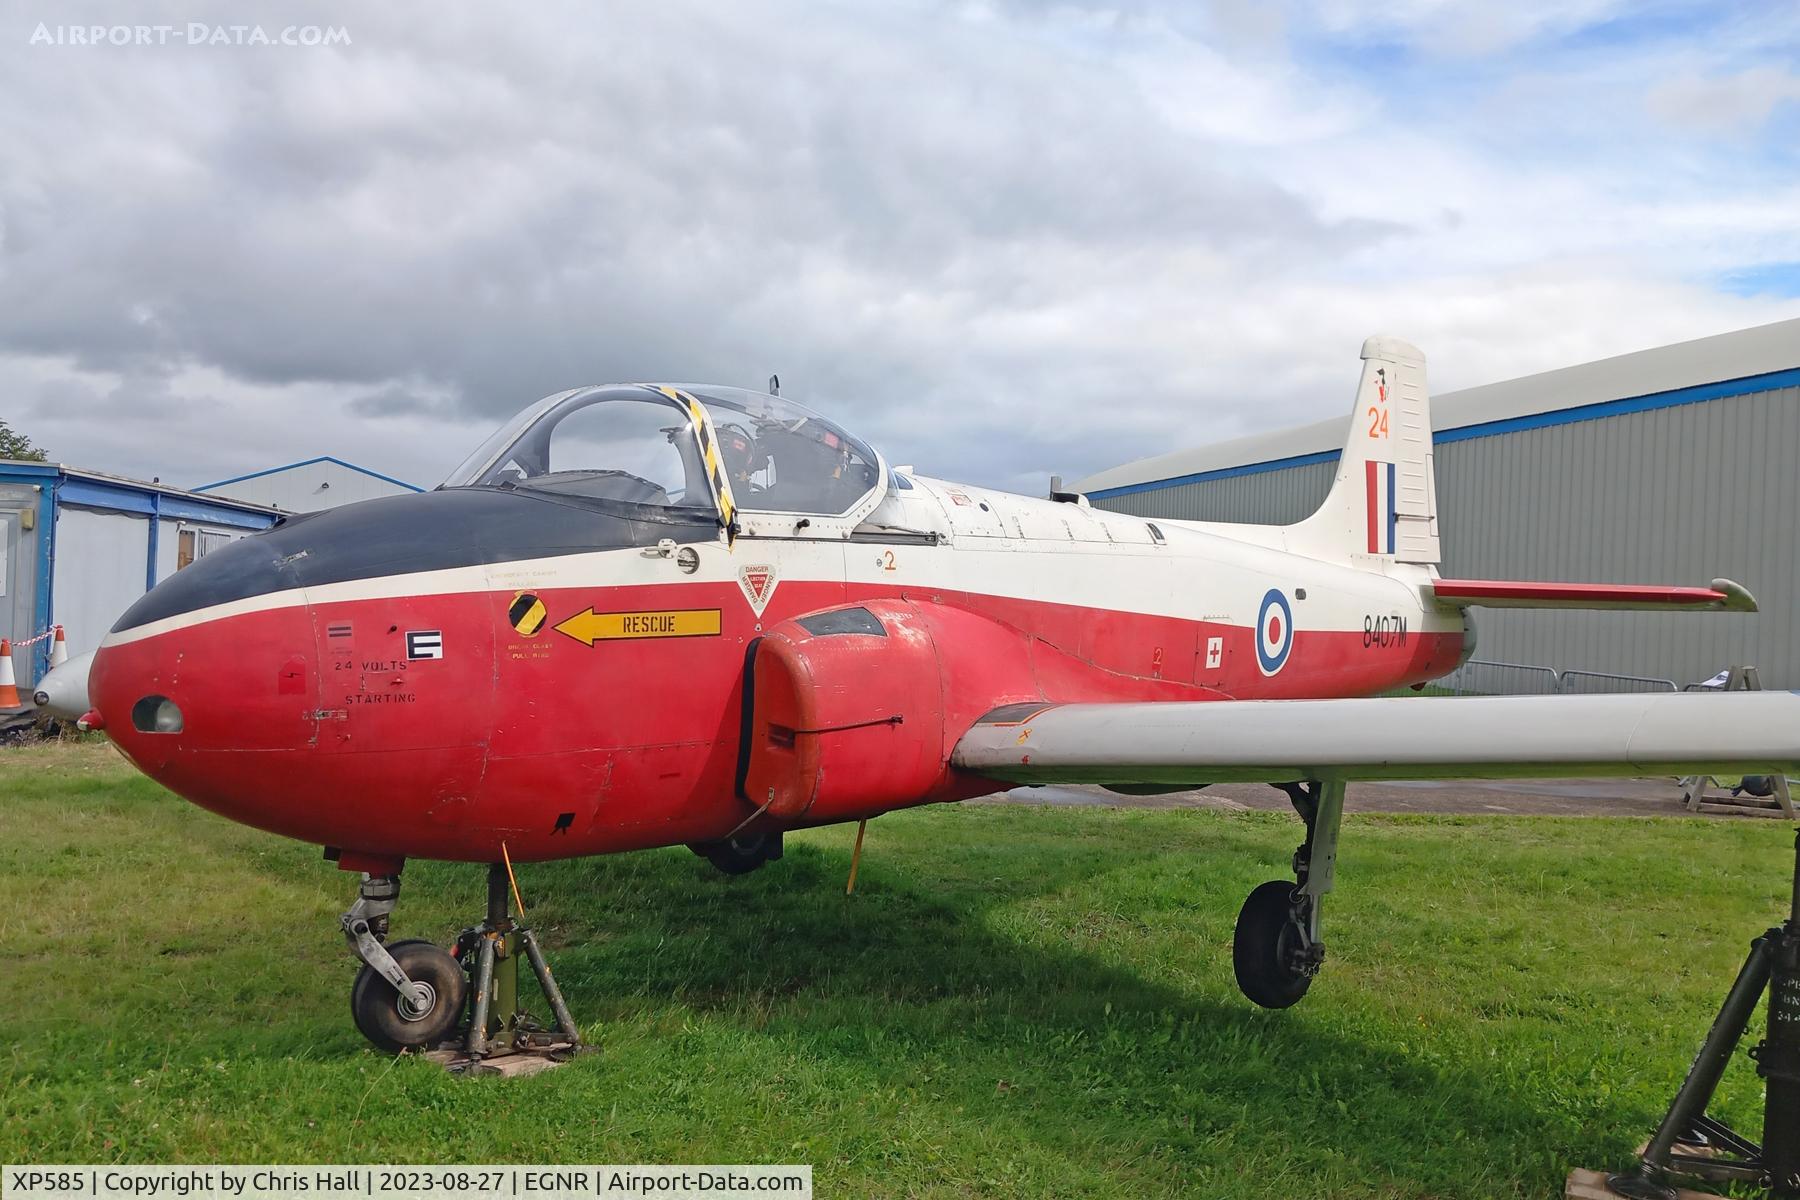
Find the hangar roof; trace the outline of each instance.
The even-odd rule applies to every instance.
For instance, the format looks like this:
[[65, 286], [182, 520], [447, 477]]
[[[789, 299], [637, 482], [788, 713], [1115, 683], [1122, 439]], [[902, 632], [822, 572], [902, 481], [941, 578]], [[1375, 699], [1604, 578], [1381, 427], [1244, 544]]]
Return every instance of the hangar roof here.
[[[1439, 442], [1567, 421], [1592, 419], [1622, 411], [1693, 402], [1770, 387], [1800, 385], [1800, 319], [1793, 319], [1433, 396], [1432, 425]], [[1273, 469], [1335, 458], [1346, 442], [1349, 414], [1314, 423], [1156, 456], [1100, 472], [1074, 484], [1075, 490], [1100, 497], [1190, 482], [1250, 468]], [[1717, 387], [1729, 381], [1742, 381], [1751, 386]]]
[[219, 523], [264, 528], [280, 515], [276, 510], [260, 504], [214, 495], [205, 495], [156, 481], [147, 481], [57, 462], [0, 458], [0, 481], [15, 482], [51, 481], [56, 484], [55, 498], [60, 502], [125, 512], [157, 514], [172, 519], [213, 520]]
[[193, 490], [197, 492], [206, 492], [229, 485], [322, 463], [328, 463], [416, 493], [426, 490], [419, 486], [330, 455], [320, 455], [311, 458], [256, 471], [201, 485]]

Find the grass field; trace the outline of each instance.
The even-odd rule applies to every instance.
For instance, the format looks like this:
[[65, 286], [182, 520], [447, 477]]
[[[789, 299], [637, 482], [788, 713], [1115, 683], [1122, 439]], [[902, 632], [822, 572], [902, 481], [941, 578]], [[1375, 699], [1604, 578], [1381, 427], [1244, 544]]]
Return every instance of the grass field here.
[[[1665, 1107], [1751, 937], [1783, 916], [1793, 835], [1777, 821], [1351, 817], [1327, 918], [1330, 962], [1305, 1002], [1284, 1014], [1257, 1011], [1235, 993], [1229, 964], [1232, 919], [1251, 886], [1285, 874], [1298, 821], [1248, 813], [964, 807], [890, 815], [870, 825], [857, 896], [843, 896], [851, 830], [795, 835], [784, 862], [734, 881], [682, 850], [524, 868], [521, 881], [575, 1014], [603, 1051], [529, 1080], [454, 1080], [429, 1064], [369, 1052], [348, 1021], [351, 962], [335, 924], [355, 885], [306, 847], [229, 824], [167, 795], [97, 744], [0, 751], [0, 1012], [0, 1161], [812, 1162], [820, 1197], [905, 1195], [1551, 1197], [1571, 1165], [1624, 1166]], [[480, 869], [419, 862], [409, 867], [395, 934], [445, 937], [479, 913]], [[1714, 1112], [1757, 1130], [1760, 1089], [1741, 1053]]]

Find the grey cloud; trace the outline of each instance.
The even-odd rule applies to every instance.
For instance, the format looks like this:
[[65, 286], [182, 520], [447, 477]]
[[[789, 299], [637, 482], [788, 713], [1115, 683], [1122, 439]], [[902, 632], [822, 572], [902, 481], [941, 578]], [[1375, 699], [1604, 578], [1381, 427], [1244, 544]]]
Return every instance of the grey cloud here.
[[346, 408], [352, 415], [377, 419], [383, 418], [442, 415], [445, 404], [439, 399], [420, 395], [394, 383], [375, 392], [353, 398], [347, 402]]
[[1204, 149], [1160, 127], [1137, 96], [1100, 68], [1042, 53], [1004, 53], [1004, 30], [970, 45], [970, 30], [911, 30], [916, 46], [850, 24], [696, 9], [611, 9], [603, 22], [567, 7], [495, 39], [465, 19], [434, 30], [357, 9], [351, 51], [118, 60], [99, 52], [17, 51], [15, 88], [75, 100], [60, 120], [38, 124], [6, 208], [6, 266], [0, 302], [20, 314], [0, 335], [13, 352], [75, 355], [87, 366], [119, 369], [184, 353], [257, 383], [323, 379], [355, 385], [412, 373], [462, 391], [469, 408], [492, 414], [570, 380], [671, 365], [679, 375], [739, 366], [746, 355], [831, 343], [843, 280], [873, 309], [906, 290], [945, 291], [969, 306], [1041, 304], [1044, 282], [992, 251], [1074, 243], [1096, 256], [1178, 240], [1279, 260], [1371, 241], [1389, 232], [1365, 221], [1325, 222], [1285, 188], [1209, 164]]
[[[934, 4], [879, 10], [793, 4], [539, 5], [517, 12], [405, 4], [308, 8], [304, 20], [346, 24], [354, 41], [344, 50], [47, 49], [0, 37], [0, 80], [30, 118], [0, 131], [0, 381], [36, 397], [33, 410], [67, 458], [169, 476], [171, 457], [215, 477], [312, 453], [338, 453], [408, 478], [435, 478], [504, 414], [568, 385], [624, 379], [707, 379], [756, 386], [771, 373], [920, 469], [1036, 488], [1050, 469], [1077, 476], [1121, 459], [1339, 410], [1360, 338], [1395, 313], [1424, 322], [1395, 281], [1430, 271], [1419, 238], [1498, 242], [1478, 196], [1451, 205], [1463, 226], [1444, 234], [1438, 204], [1413, 226], [1380, 193], [1404, 197], [1397, 148], [1367, 173], [1373, 204], [1318, 196], [1306, 160], [1330, 150], [1363, 169], [1381, 131], [1354, 128], [1330, 147], [1202, 136], [1171, 121], [1150, 81], [1203, 71], [1207, 37], [1224, 37], [1238, 69], [1281, 77], [1279, 25], [1227, 0], [1199, 16], [1144, 0], [1116, 13], [1008, 3], [985, 13]], [[1443, 305], [1442, 328], [1487, 317], [1486, 282], [1470, 278]], [[244, 21], [241, 6], [194, 0], [191, 20]], [[91, 6], [78, 19], [133, 21], [136, 8]], [[1132, 72], [1149, 55], [1163, 74]]]

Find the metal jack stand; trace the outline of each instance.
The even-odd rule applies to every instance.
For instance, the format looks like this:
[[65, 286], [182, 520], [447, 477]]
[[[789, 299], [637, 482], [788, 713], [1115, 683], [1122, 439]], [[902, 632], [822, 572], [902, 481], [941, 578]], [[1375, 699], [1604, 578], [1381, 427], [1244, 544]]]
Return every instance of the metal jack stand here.
[[[1770, 777], [1773, 788], [1773, 798], [1765, 801], [1746, 796], [1707, 800], [1707, 791], [1717, 783], [1708, 775], [1687, 776], [1679, 782], [1683, 790], [1683, 803], [1690, 812], [1701, 813], [1703, 803], [1754, 809], [1778, 809], [1788, 820], [1800, 819], [1793, 802], [1786, 775], [1778, 772]], [[1690, 689], [1733, 691], [1762, 691], [1759, 673], [1755, 666], [1734, 666], [1702, 684], [1690, 685]]]
[[[523, 1073], [521, 1069], [508, 1070], [494, 1060], [530, 1057], [535, 1063], [529, 1070], [542, 1069], [586, 1051], [535, 935], [529, 928], [515, 922], [509, 910], [509, 872], [504, 864], [496, 863], [489, 866], [487, 916], [480, 924], [464, 931], [457, 937], [455, 954], [470, 972], [469, 1020], [460, 1050], [441, 1050], [435, 1053], [451, 1071], [471, 1073]], [[518, 959], [522, 950], [555, 1017], [555, 1030], [547, 1030], [520, 1007], [518, 993]]]
[[[1796, 835], [1792, 901], [1788, 921], [1753, 940], [1750, 952], [1682, 1086], [1633, 1172], [1607, 1178], [1609, 1190], [1635, 1200], [1674, 1200], [1677, 1191], [1667, 1182], [1672, 1174], [1688, 1175], [1711, 1181], [1751, 1181], [1784, 1197], [1800, 1196], [1800, 834]], [[1769, 996], [1767, 1037], [1750, 1052], [1765, 1083], [1763, 1142], [1760, 1147], [1705, 1113], [1716, 1088], [1766, 989]], [[1716, 1157], [1677, 1152], [1676, 1145], [1718, 1147]]]

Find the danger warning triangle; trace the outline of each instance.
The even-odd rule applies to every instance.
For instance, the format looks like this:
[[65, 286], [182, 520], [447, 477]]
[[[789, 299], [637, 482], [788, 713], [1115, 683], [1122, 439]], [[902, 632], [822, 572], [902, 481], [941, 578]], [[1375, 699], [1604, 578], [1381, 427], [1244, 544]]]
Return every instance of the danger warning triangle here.
[[741, 567], [739, 573], [740, 586], [756, 614], [760, 616], [766, 607], [776, 587], [776, 573], [773, 565], [757, 564]]

